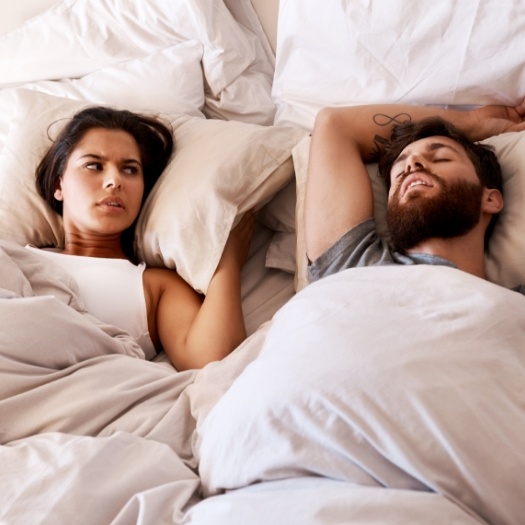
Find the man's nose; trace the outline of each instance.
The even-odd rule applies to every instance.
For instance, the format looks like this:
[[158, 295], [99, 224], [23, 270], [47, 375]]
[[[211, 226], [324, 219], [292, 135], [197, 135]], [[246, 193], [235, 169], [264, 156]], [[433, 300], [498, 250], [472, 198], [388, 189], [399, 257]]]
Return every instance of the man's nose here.
[[425, 168], [425, 163], [424, 159], [421, 155], [417, 154], [411, 154], [407, 159], [405, 169], [406, 172], [411, 172], [420, 170]]

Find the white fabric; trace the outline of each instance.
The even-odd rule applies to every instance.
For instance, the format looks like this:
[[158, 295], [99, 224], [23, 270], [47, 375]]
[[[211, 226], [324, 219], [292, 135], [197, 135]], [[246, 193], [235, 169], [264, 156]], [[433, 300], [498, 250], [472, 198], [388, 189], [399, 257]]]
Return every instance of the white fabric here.
[[137, 265], [123, 259], [110, 259], [72, 255], [26, 246], [32, 251], [58, 264], [74, 278], [79, 287], [81, 297], [87, 311], [95, 317], [108, 324], [114, 325], [129, 333], [132, 338], [139, 344], [144, 352], [146, 359], [152, 359], [156, 354], [148, 329], [148, 323], [147, 310], [144, 291], [143, 274], [146, 267], [144, 263]]
[[[249, 460], [239, 468], [239, 447], [244, 447], [245, 429], [253, 428], [254, 418], [266, 419], [265, 404], [278, 410], [287, 405], [298, 414], [301, 396], [282, 397], [283, 391], [313, 393], [318, 389], [304, 381], [318, 370], [323, 382], [320, 395], [331, 389], [341, 393], [351, 384], [354, 393], [361, 384], [364, 399], [395, 403], [397, 399], [382, 395], [390, 389], [413, 391], [413, 386], [421, 384], [422, 407], [445, 405], [454, 391], [452, 379], [468, 370], [468, 359], [458, 368], [454, 348], [444, 347], [444, 359], [452, 362], [443, 375], [429, 362], [426, 374], [422, 353], [404, 353], [398, 370], [410, 372], [410, 362], [415, 366], [411, 384], [401, 372], [368, 386], [368, 379], [378, 379], [389, 370], [374, 365], [355, 370], [354, 376], [369, 371], [359, 380], [341, 385], [342, 370], [337, 367], [345, 353], [324, 344], [334, 341], [322, 335], [305, 346], [316, 327], [312, 317], [320, 316], [329, 335], [334, 327], [327, 313], [330, 302], [344, 292], [336, 280], [332, 288], [313, 295], [316, 284], [294, 298], [271, 323], [267, 323], [228, 357], [197, 372], [174, 373], [172, 366], [140, 359], [140, 350], [127, 335], [82, 313], [75, 284], [61, 268], [17, 245], [3, 242], [0, 252], [0, 411], [6, 424], [0, 431], [0, 517], [6, 523], [69, 523], [73, 510], [78, 523], [205, 525], [209, 523], [276, 523], [295, 525], [298, 519], [307, 524], [399, 525], [411, 521], [437, 525], [444, 521], [466, 525], [483, 522], [461, 501], [428, 492], [369, 487], [312, 476], [258, 484], [202, 501], [199, 481], [185, 466], [195, 467], [194, 451], [199, 449], [199, 438], [213, 430], [207, 437], [222, 449], [226, 432], [234, 432], [228, 444], [231, 462], [219, 453], [216, 468], [225, 461], [224, 476], [244, 475], [246, 467], [257, 477], [264, 468], [260, 454], [274, 464], [283, 456], [278, 444], [291, 439], [286, 431], [276, 442], [264, 427], [250, 439], [263, 441], [249, 455]], [[484, 398], [478, 412], [501, 409], [492, 394], [503, 390], [515, 399], [523, 393], [521, 377], [516, 384], [507, 373], [522, 374], [508, 359], [511, 343], [522, 334], [508, 319], [501, 324], [501, 331], [511, 334], [485, 363], [483, 347], [474, 349], [470, 399], [475, 395]], [[516, 496], [521, 487], [512, 469], [522, 469], [520, 462], [513, 463], [513, 440], [521, 431], [522, 409], [514, 415], [515, 431], [508, 432], [507, 412], [500, 410], [479, 435], [507, 437], [507, 446], [487, 456], [476, 468], [501, 466], [473, 482], [480, 485], [495, 483], [498, 489], [486, 499], [491, 509], [507, 487], [501, 506]], [[389, 411], [407, 423], [393, 430], [385, 421], [387, 452], [398, 446], [414, 464], [433, 462], [434, 441], [421, 443], [413, 453], [412, 440], [422, 434], [418, 413], [413, 421], [403, 410]], [[495, 298], [485, 282], [474, 298], [459, 287], [439, 287], [448, 300], [456, 288], [466, 310], [460, 309], [469, 320], [479, 316], [484, 330], [478, 339], [484, 341], [488, 332], [486, 304]], [[319, 412], [320, 425], [300, 426], [305, 441], [319, 439], [329, 455], [332, 450], [327, 433], [337, 441], [337, 414], [344, 418], [344, 403], [327, 407], [332, 416]], [[271, 360], [271, 369], [244, 390], [237, 403], [245, 406], [218, 426], [219, 416], [249, 372], [266, 367]], [[462, 405], [445, 415], [438, 443], [463, 431], [475, 432], [468, 424], [477, 414], [469, 413], [466, 421], [449, 429], [446, 418], [456, 416]], [[466, 437], [457, 460], [483, 453], [486, 441]], [[310, 452], [306, 442], [304, 470], [318, 460], [319, 446]], [[363, 312], [356, 325], [369, 325], [380, 335], [373, 317]], [[446, 317], [459, 330], [462, 318], [453, 311]], [[350, 341], [344, 323], [335, 326], [334, 337], [344, 332], [344, 341]], [[480, 390], [476, 372], [491, 369]], [[415, 275], [412, 295], [417, 295], [424, 280]], [[501, 314], [519, 310], [511, 297]], [[446, 381], [446, 393], [432, 388], [441, 377]], [[506, 465], [514, 483], [510, 488], [501, 473]], [[313, 294], [294, 316], [293, 311], [308, 292]], [[373, 402], [364, 421], [376, 421]], [[447, 471], [440, 482], [457, 484]], [[279, 423], [293, 426], [295, 420], [284, 416]], [[286, 444], [284, 453], [291, 462], [295, 456]], [[312, 350], [320, 340], [321, 360]], [[401, 299], [402, 286], [395, 286], [393, 292]], [[425, 316], [415, 303], [413, 313]], [[378, 290], [367, 294], [372, 302]], [[341, 451], [353, 441], [345, 439]], [[429, 400], [422, 395], [426, 390], [432, 394]], [[372, 351], [373, 361], [382, 359]], [[448, 304], [439, 313], [448, 314]]]
[[47, 433], [1, 447], [0, 454], [2, 465], [0, 472], [0, 523], [52, 523], [56, 525], [76, 524], [81, 525], [128, 525], [132, 523], [143, 525], [180, 524], [187, 506], [198, 498], [199, 478], [184, 465], [175, 452], [166, 445], [122, 432], [118, 432], [111, 436], [102, 438], [75, 436], [57, 433]]
[[366, 487], [361, 487], [348, 483], [317, 477], [304, 477], [272, 482], [264, 482], [252, 486], [205, 499], [197, 505], [190, 508], [187, 515], [188, 523], [202, 525], [215, 525], [219, 523], [227, 525], [267, 525], [271, 523], [282, 525], [404, 525], [410, 524], [441, 525], [445, 524], [464, 525], [483, 525], [480, 521], [442, 496], [425, 492]]
[[525, 238], [523, 231], [525, 220], [525, 132], [504, 134], [482, 141], [494, 147], [501, 165], [504, 184], [504, 208], [497, 222], [489, 243], [489, 249], [486, 259], [488, 278], [494, 282], [510, 287], [525, 283]]
[[58, 80], [46, 80], [25, 84], [23, 88], [61, 97], [103, 105], [109, 105], [137, 111], [153, 113], [177, 113], [203, 117], [204, 101], [204, 85], [201, 64], [203, 45], [195, 39], [168, 48], [157, 51], [145, 57], [126, 61], [87, 74], [79, 78]]
[[276, 68], [272, 93], [278, 107], [275, 122], [288, 125], [294, 124], [311, 130], [317, 110], [325, 106], [355, 105], [379, 102], [393, 102], [466, 105], [496, 103], [515, 105], [522, 101], [525, 91], [525, 73], [523, 51], [525, 44], [525, 5], [522, 1], [476, 0], [458, 3], [454, 0], [397, 0], [386, 2], [352, 1], [332, 2], [320, 9], [317, 0], [281, 0], [279, 6]]
[[[235, 19], [222, 0], [214, 0], [213, 4], [206, 0], [152, 0], [145, 3], [130, 3], [126, 0], [64, 0], [16, 29], [0, 37], [0, 69], [2, 73], [0, 88], [46, 80], [75, 79], [127, 61], [146, 58], [185, 42], [198, 41], [202, 47], [202, 72], [204, 76], [205, 91], [206, 103], [206, 113], [222, 118], [233, 118], [263, 124], [272, 124], [276, 107], [271, 98], [271, 84], [274, 68], [273, 58], [268, 52], [267, 45], [262, 44], [253, 28], [253, 8], [248, 0], [230, 0], [245, 25]], [[169, 74], [182, 74], [183, 68], [176, 62], [162, 69]], [[158, 87], [155, 81], [145, 76], [142, 85], [150, 81], [153, 97]], [[128, 85], [126, 89], [133, 90], [134, 85]]]
[[314, 283], [296, 295], [275, 316], [258, 359], [245, 368], [198, 428], [199, 438], [195, 445], [204, 490], [207, 495], [260, 482], [300, 476], [321, 476], [370, 487], [384, 486], [396, 489], [435, 491], [490, 523], [514, 525], [522, 519], [525, 486], [518, 481], [525, 466], [522, 437], [525, 431], [525, 357], [522, 349], [525, 338], [525, 301], [522, 295], [452, 268], [423, 266], [410, 267], [360, 268], [346, 271]]

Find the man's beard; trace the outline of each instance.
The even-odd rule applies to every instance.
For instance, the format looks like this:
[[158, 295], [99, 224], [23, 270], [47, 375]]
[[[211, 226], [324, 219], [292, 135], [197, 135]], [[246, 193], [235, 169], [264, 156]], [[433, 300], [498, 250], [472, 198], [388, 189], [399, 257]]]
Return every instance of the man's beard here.
[[414, 247], [423, 241], [433, 238], [451, 238], [460, 236], [470, 231], [478, 222], [480, 218], [483, 189], [482, 185], [462, 180], [448, 182], [436, 175], [426, 172], [440, 185], [441, 190], [437, 196], [429, 197], [418, 195], [410, 196], [404, 204], [399, 204], [399, 197], [400, 185], [388, 203], [386, 219], [391, 243], [398, 250], [405, 251]]

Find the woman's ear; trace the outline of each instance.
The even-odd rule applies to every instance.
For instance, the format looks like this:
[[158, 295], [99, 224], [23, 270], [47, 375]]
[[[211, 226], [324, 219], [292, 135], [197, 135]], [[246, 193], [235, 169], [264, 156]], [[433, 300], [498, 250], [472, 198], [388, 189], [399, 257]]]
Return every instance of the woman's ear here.
[[483, 193], [482, 202], [482, 211], [492, 214], [496, 214], [500, 212], [504, 207], [504, 203], [502, 194], [499, 190], [492, 188], [493, 189], [485, 188]]
[[60, 187], [60, 181], [58, 181], [57, 184], [57, 186], [54, 192], [54, 198], [58, 201], [62, 201], [63, 199], [62, 191]]

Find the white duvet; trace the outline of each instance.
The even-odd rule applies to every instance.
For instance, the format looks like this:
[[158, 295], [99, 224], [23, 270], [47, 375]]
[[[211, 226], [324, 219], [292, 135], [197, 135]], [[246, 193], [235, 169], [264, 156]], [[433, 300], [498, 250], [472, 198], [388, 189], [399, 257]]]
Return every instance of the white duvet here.
[[525, 466], [525, 299], [522, 295], [451, 268], [422, 266], [416, 267], [374, 267], [348, 270], [309, 286], [295, 296], [275, 315], [259, 358], [250, 364], [222, 397], [199, 429], [200, 439], [197, 449], [203, 486], [208, 495], [257, 483], [307, 475], [349, 482], [355, 485], [437, 493], [491, 524], [517, 524], [523, 518], [525, 487], [520, 478]]

